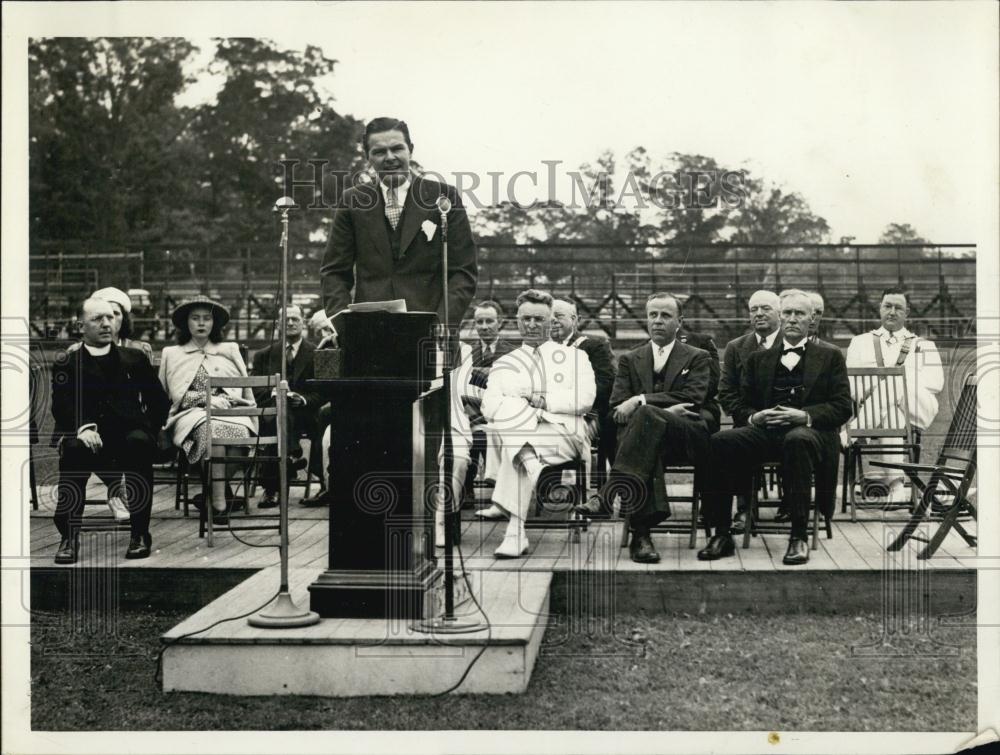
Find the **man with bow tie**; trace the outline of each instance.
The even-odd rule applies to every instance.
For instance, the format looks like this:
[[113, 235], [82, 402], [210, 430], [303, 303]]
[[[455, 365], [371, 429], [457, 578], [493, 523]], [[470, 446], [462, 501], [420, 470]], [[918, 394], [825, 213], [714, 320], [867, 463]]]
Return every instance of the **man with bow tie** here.
[[[906, 328], [906, 321], [910, 310], [908, 294], [901, 288], [888, 288], [883, 293], [880, 305], [880, 328], [855, 336], [848, 347], [846, 359], [848, 367], [870, 367], [903, 366], [905, 373], [909, 407], [891, 407], [882, 405], [884, 396], [877, 390], [867, 397], [854, 397], [871, 403], [873, 411], [858, 410], [857, 415], [888, 417], [888, 411], [907, 412], [912, 426], [917, 430], [917, 436], [931, 425], [938, 411], [938, 395], [944, 386], [944, 375], [940, 356], [933, 341], [920, 338]], [[881, 496], [895, 502], [909, 500], [904, 488], [902, 475], [898, 471], [884, 468], [871, 467], [866, 471], [862, 485], [863, 494], [867, 497]], [[898, 457], [881, 457], [870, 455], [869, 460], [898, 461]], [[892, 439], [873, 439], [892, 444]], [[901, 388], [896, 394], [902, 396]]]
[[[735, 545], [731, 536], [732, 496], [748, 490], [754, 469], [768, 460], [780, 460], [784, 502], [791, 514], [791, 536], [783, 562], [787, 565], [805, 564], [809, 557], [807, 537], [813, 474], [817, 475], [817, 505], [821, 504], [821, 489], [826, 490], [832, 460], [834, 481], [839, 451], [839, 427], [851, 417], [852, 404], [844, 357], [837, 348], [822, 341], [807, 341], [813, 306], [807, 293], [795, 289], [783, 292], [779, 305], [783, 335], [780, 347], [751, 352], [744, 366], [734, 411], [746, 419], [747, 425], [716, 433], [710, 442], [712, 474], [705, 494], [706, 518], [715, 534], [697, 556], [701, 560], [713, 560], [735, 554]], [[832, 515], [833, 496], [822, 494], [825, 516]]]
[[650, 537], [651, 528], [670, 515], [663, 475], [664, 464], [693, 464], [695, 468], [695, 485], [701, 485], [705, 478], [710, 434], [718, 430], [720, 411], [717, 403], [708, 396], [711, 379], [711, 358], [706, 351], [681, 343], [676, 338], [681, 319], [681, 306], [676, 297], [667, 293], [656, 293], [647, 298], [646, 309], [650, 341], [621, 356], [611, 397], [612, 415], [618, 426], [618, 448], [609, 478], [598, 493], [575, 510], [591, 518], [607, 517], [616, 496], [621, 495], [623, 508], [628, 511], [631, 531], [630, 556], [637, 563], [655, 563], [660, 560]]
[[360, 184], [344, 191], [335, 213], [320, 272], [325, 310], [331, 318], [353, 302], [365, 302], [404, 299], [408, 311], [435, 312], [443, 325], [445, 302], [442, 292], [442, 269], [441, 214], [436, 204], [439, 197], [447, 197], [452, 206], [447, 215], [449, 233], [447, 283], [450, 325], [457, 326], [474, 295], [477, 281], [476, 249], [466, 211], [455, 188], [431, 179], [411, 174], [410, 163], [413, 148], [407, 124], [399, 119], [382, 117], [367, 123], [362, 143], [365, 156], [378, 181]]
[[497, 360], [493, 365], [482, 403], [483, 414], [488, 421], [489, 453], [496, 454], [496, 484], [488, 517], [510, 516], [504, 540], [494, 554], [499, 558], [516, 558], [527, 553], [528, 541], [524, 526], [533, 493], [544, 467], [564, 463], [590, 453], [591, 439], [584, 416], [592, 407], [596, 392], [595, 376], [585, 352], [549, 340], [552, 315], [552, 296], [530, 288], [517, 297], [517, 324], [523, 340], [522, 346]]
[[[286, 374], [289, 386], [288, 401], [288, 426], [283, 430], [287, 433], [290, 477], [307, 466], [298, 439], [305, 434], [318, 444], [317, 419], [323, 400], [316, 392], [307, 389], [306, 381], [314, 379], [314, 345], [303, 337], [304, 320], [300, 306], [292, 304], [285, 315], [286, 341], [285, 345], [273, 344], [255, 353], [252, 360], [253, 375], [264, 376], [280, 373], [282, 356], [286, 359]], [[276, 507], [278, 503], [279, 472], [277, 462], [262, 463], [261, 482], [263, 495], [257, 506], [263, 509]], [[259, 407], [274, 406], [275, 399], [268, 389], [254, 389], [255, 399]], [[268, 436], [276, 434], [275, 417], [261, 417], [261, 434]]]

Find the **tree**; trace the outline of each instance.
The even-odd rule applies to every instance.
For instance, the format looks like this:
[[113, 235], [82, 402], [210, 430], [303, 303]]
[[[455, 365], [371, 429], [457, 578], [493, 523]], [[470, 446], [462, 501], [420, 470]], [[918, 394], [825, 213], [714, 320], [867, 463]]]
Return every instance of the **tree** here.
[[924, 238], [909, 224], [889, 223], [882, 232], [878, 242], [880, 244], [929, 244], [930, 242]]
[[829, 240], [830, 228], [825, 219], [814, 214], [805, 199], [799, 193], [789, 193], [777, 186], [765, 184], [763, 180], [751, 178], [747, 181], [748, 194], [745, 201], [733, 219], [734, 231], [731, 240], [738, 243], [767, 244], [804, 244], [825, 243]]
[[29, 46], [29, 173], [30, 231], [32, 238], [87, 240], [102, 246], [112, 246], [147, 235], [162, 221], [163, 200], [184, 193], [175, 179], [187, 114], [172, 103], [185, 84], [184, 63], [196, 48], [184, 39], [113, 38], [109, 39], [61, 38], [32, 40]]
[[[294, 173], [297, 181], [308, 181], [314, 174], [308, 160], [328, 160], [328, 171], [346, 171], [358, 161], [360, 122], [333, 109], [332, 100], [317, 89], [315, 82], [333, 73], [336, 61], [325, 57], [317, 46], [307, 46], [304, 52], [279, 50], [267, 39], [217, 39], [217, 51], [208, 71], [225, 78], [215, 101], [201, 107], [193, 129], [202, 153], [200, 206], [217, 239], [236, 241], [271, 240], [274, 236], [273, 203], [285, 191], [283, 160], [299, 161]], [[329, 210], [310, 210], [299, 215], [293, 227], [297, 242], [305, 242], [314, 231], [328, 222]], [[314, 198], [308, 190], [296, 190], [298, 203], [306, 208]], [[337, 196], [327, 196], [328, 202], [336, 201]]]

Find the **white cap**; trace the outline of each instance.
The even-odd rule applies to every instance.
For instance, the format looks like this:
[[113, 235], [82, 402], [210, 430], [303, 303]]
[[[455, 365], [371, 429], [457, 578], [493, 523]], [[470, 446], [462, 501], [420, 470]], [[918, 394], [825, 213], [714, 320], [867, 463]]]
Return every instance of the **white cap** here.
[[113, 287], [107, 287], [95, 291], [90, 297], [100, 299], [105, 301], [118, 304], [126, 314], [131, 312], [131, 301], [128, 295], [120, 289]]

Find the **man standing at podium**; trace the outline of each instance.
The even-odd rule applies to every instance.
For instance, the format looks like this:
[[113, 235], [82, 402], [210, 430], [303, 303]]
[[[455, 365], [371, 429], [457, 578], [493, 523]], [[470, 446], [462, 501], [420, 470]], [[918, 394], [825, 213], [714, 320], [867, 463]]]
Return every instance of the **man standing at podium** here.
[[448, 212], [448, 302], [451, 325], [457, 326], [474, 295], [477, 281], [476, 249], [467, 214], [454, 187], [410, 173], [410, 162], [413, 148], [407, 123], [394, 118], [380, 117], [367, 123], [362, 144], [368, 162], [377, 177], [377, 184], [362, 184], [346, 189], [337, 208], [320, 272], [325, 309], [330, 318], [353, 303], [404, 299], [408, 311], [435, 312], [443, 325], [445, 304], [442, 294], [442, 240], [439, 198], [446, 197], [452, 207]]

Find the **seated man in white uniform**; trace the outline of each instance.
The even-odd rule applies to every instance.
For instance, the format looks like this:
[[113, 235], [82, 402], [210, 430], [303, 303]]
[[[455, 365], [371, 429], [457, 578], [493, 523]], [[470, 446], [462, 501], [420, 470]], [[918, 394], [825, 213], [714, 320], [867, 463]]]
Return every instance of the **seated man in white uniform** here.
[[[944, 376], [940, 356], [933, 342], [917, 336], [905, 327], [909, 309], [908, 294], [902, 288], [890, 288], [883, 292], [880, 307], [881, 326], [873, 331], [855, 336], [849, 345], [846, 356], [847, 367], [881, 367], [904, 366], [909, 407], [881, 406], [880, 390], [867, 397], [854, 396], [856, 401], [873, 402], [875, 415], [888, 419], [888, 411], [908, 412], [911, 425], [922, 432], [930, 426], [939, 410], [937, 396], [943, 388]], [[871, 466], [865, 473], [861, 489], [866, 498], [884, 498], [892, 503], [907, 500], [901, 471]], [[856, 416], [861, 416], [865, 410], [859, 405]], [[898, 453], [894, 459], [889, 455], [886, 461], [899, 460]], [[869, 461], [881, 458], [870, 454]], [[893, 443], [893, 439], [885, 439], [885, 443]]]
[[506, 514], [510, 517], [504, 540], [494, 553], [499, 558], [516, 558], [527, 553], [528, 545], [524, 524], [538, 479], [544, 467], [567, 462], [590, 453], [590, 436], [584, 416], [591, 408], [596, 394], [595, 376], [587, 354], [581, 350], [549, 340], [553, 298], [545, 292], [529, 289], [517, 297], [517, 324], [523, 340], [521, 347], [494, 362], [482, 404], [482, 413], [488, 421], [489, 454], [497, 454], [496, 481], [490, 513], [499, 516]]

